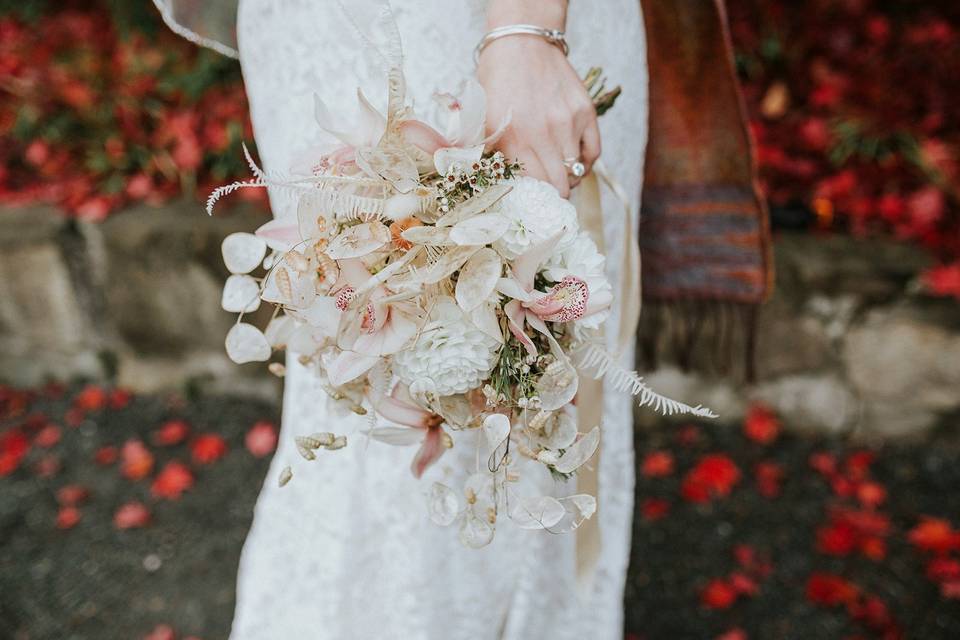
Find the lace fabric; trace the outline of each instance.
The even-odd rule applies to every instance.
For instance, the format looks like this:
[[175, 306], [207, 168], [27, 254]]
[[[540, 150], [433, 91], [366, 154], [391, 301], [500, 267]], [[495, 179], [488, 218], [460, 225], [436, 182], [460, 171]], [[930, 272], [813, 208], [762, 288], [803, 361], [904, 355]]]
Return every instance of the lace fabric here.
[[[366, 442], [361, 431], [369, 425], [362, 417], [338, 414], [309, 371], [289, 357], [281, 441], [257, 504], [253, 525], [241, 557], [233, 640], [402, 638], [406, 640], [525, 638], [622, 638], [622, 593], [629, 553], [633, 489], [631, 397], [610, 391], [605, 394], [603, 454], [600, 465], [599, 519], [603, 552], [589, 593], [577, 592], [573, 536], [521, 530], [503, 518], [492, 545], [478, 551], [462, 547], [454, 530], [436, 526], [427, 519], [424, 498], [433, 480], [442, 478], [453, 487], [471, 463], [470, 433], [454, 433], [455, 445], [422, 480], [413, 479], [408, 466], [415, 450]], [[293, 156], [316, 143], [312, 93], [319, 93], [332, 109], [353, 110], [357, 85], [382, 108], [387, 85], [382, 71], [334, 0], [241, 0], [238, 27], [239, 52], [261, 161], [267, 170], [286, 171]], [[646, 132], [647, 78], [642, 20], [637, 0], [571, 2], [568, 29], [572, 63], [580, 70], [601, 65], [610, 79], [625, 89], [619, 103], [601, 119], [605, 165], [633, 198], [638, 199]], [[455, 88], [473, 70], [472, 49], [482, 34], [485, 6], [482, 0], [394, 0], [392, 4], [404, 45], [409, 98], [425, 109], [434, 91]], [[308, 463], [297, 456], [292, 438], [320, 430], [347, 434], [351, 446]], [[607, 265], [621, 265], [618, 204], [605, 193]], [[538, 485], [541, 492], [571, 493], [539, 468], [524, 481]], [[275, 216], [295, 215], [292, 196], [275, 190], [270, 195]], [[276, 483], [281, 469], [289, 464], [295, 478], [282, 490]], [[607, 334], [615, 337], [618, 318], [615, 311]], [[617, 291], [620, 274], [609, 274]]]

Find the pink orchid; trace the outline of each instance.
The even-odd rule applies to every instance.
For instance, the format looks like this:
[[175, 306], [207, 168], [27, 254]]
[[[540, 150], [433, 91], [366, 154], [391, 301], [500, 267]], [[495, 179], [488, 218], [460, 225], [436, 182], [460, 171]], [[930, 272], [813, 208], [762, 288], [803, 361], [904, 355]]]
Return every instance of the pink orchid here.
[[434, 96], [442, 116], [445, 116], [445, 125], [443, 133], [421, 120], [407, 119], [400, 124], [401, 132], [407, 142], [433, 157], [435, 168], [443, 176], [454, 162], [467, 167], [481, 158], [485, 146], [495, 141], [506, 127], [508, 120], [501, 124], [492, 135], [485, 137], [486, 99], [482, 86], [476, 80], [468, 80], [461, 87], [459, 94], [439, 93]]
[[536, 355], [537, 351], [533, 342], [524, 330], [526, 323], [553, 342], [552, 336], [545, 322], [571, 322], [600, 311], [610, 304], [608, 300], [602, 306], [590, 305], [590, 293], [587, 283], [582, 279], [569, 274], [547, 292], [535, 291], [534, 284], [537, 271], [552, 253], [565, 232], [561, 231], [540, 244], [532, 247], [514, 261], [511, 269], [513, 277], [499, 279], [496, 290], [513, 299], [504, 306], [510, 331], [531, 355]]
[[359, 107], [358, 114], [352, 123], [338, 120], [318, 95], [314, 95], [315, 117], [321, 129], [332, 137], [326, 143], [303, 152], [295, 157], [291, 169], [293, 173], [305, 175], [343, 175], [357, 172], [356, 157], [357, 150], [378, 145], [386, 130], [386, 118], [371, 104], [359, 88], [357, 92]]
[[400, 301], [384, 302], [391, 293], [381, 284], [373, 289], [363, 310], [351, 310], [351, 305], [360, 290], [372, 276], [359, 258], [339, 260], [341, 278], [331, 291], [336, 308], [346, 315], [341, 322], [338, 339], [338, 345], [342, 351], [331, 361], [327, 371], [330, 383], [335, 386], [341, 386], [368, 372], [382, 357], [403, 350], [416, 335], [422, 323], [416, 308], [408, 302]]
[[452, 440], [442, 427], [444, 420], [440, 415], [424, 409], [416, 404], [405, 385], [399, 383], [390, 395], [371, 399], [377, 414], [386, 419], [402, 427], [383, 427], [372, 429], [369, 435], [379, 441], [389, 444], [402, 446], [420, 443], [420, 447], [412, 462], [411, 468], [415, 477], [420, 478], [426, 469], [440, 458], [445, 450], [452, 447]]

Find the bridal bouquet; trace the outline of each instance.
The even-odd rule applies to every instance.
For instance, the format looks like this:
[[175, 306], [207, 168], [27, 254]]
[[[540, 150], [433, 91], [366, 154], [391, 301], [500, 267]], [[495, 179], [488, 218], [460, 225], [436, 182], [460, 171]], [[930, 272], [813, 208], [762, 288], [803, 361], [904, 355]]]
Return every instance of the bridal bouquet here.
[[[403, 75], [397, 70], [390, 73], [387, 114], [380, 114], [360, 92], [356, 119], [341, 121], [316, 97], [315, 116], [330, 143], [301, 156], [288, 176], [267, 175], [249, 160], [255, 178], [216, 190], [208, 202], [208, 212], [220, 196], [239, 188], [271, 186], [297, 197], [296, 219], [276, 219], [250, 233], [235, 233], [223, 241], [223, 258], [231, 274], [223, 291], [222, 308], [242, 315], [226, 337], [226, 352], [235, 362], [268, 361], [275, 351], [288, 350], [315, 372], [331, 399], [370, 419], [366, 436], [389, 445], [420, 445], [412, 460], [412, 472], [418, 478], [453, 445], [452, 431], [477, 430], [477, 468], [460, 491], [434, 482], [428, 499], [432, 519], [443, 526], [459, 521], [461, 540], [475, 548], [490, 542], [500, 512], [523, 527], [563, 531], [574, 529], [595, 512], [596, 500], [591, 495], [512, 497], [507, 482], [516, 479], [519, 460], [535, 461], [557, 477], [568, 478], [591, 458], [600, 442], [600, 426], [580, 432], [572, 405], [584, 370], [614, 375], [619, 385], [667, 412], [710, 413], [657, 396], [632, 372], [621, 371], [603, 348], [600, 330], [614, 300], [603, 257], [590, 234], [579, 225], [577, 209], [549, 184], [522, 175], [522, 167], [488, 148], [497, 136], [485, 137], [485, 95], [478, 83], [468, 81], [457, 95], [436, 95], [443, 126], [435, 127], [418, 118], [404, 102]], [[311, 461], [320, 450], [345, 447], [346, 435], [323, 432], [296, 439], [301, 456]], [[275, 306], [274, 316], [263, 331], [241, 319], [265, 302]], [[282, 376], [283, 365], [274, 361], [270, 369]], [[280, 483], [291, 479], [288, 466]]]

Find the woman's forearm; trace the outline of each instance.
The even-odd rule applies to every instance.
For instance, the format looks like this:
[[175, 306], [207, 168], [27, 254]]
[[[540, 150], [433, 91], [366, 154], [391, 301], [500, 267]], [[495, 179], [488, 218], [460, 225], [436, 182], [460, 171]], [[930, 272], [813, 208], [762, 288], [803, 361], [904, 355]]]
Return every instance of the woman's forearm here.
[[545, 28], [563, 30], [565, 26], [568, 0], [489, 0], [487, 12], [487, 25], [489, 29], [515, 24], [531, 24]]

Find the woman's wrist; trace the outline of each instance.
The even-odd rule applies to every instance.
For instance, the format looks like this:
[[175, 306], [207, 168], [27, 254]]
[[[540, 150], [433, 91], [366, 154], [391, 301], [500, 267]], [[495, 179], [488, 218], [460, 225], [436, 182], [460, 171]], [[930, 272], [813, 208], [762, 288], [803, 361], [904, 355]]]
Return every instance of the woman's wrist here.
[[489, 0], [487, 14], [487, 30], [515, 24], [531, 24], [547, 29], [564, 30], [566, 21], [567, 0]]

